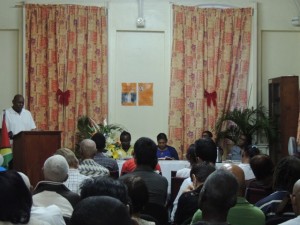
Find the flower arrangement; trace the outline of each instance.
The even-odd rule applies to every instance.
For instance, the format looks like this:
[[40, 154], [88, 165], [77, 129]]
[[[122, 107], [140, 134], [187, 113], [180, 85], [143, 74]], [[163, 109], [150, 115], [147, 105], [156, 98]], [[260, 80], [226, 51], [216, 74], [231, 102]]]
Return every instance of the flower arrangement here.
[[107, 124], [106, 118], [103, 122], [103, 124], [98, 124], [91, 118], [87, 116], [82, 116], [78, 118], [77, 124], [78, 134], [77, 132], [78, 139], [78, 143], [82, 140], [87, 138], [91, 138], [94, 134], [98, 132], [103, 134], [105, 136], [106, 140], [106, 148], [104, 148], [108, 151], [105, 153], [108, 157], [111, 157], [115, 159], [119, 158], [119, 155], [117, 150], [121, 148], [121, 144], [119, 140], [120, 133], [126, 129], [121, 125], [115, 124]]

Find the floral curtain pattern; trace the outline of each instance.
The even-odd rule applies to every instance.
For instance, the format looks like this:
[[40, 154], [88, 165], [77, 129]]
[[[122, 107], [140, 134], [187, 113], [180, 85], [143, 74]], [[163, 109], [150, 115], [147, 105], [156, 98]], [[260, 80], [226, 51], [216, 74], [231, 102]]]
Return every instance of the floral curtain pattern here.
[[107, 42], [107, 18], [105, 8], [73, 5], [44, 5], [28, 4], [26, 7], [26, 76], [25, 81], [26, 87], [27, 107], [32, 113], [38, 128], [44, 130], [62, 130], [62, 146], [72, 148], [75, 146], [77, 119], [82, 115], [87, 115], [93, 118], [97, 121], [102, 121], [107, 117], [108, 105]]
[[234, 108], [245, 108], [247, 105], [247, 86], [249, 67], [251, 38], [252, 16], [252, 8], [238, 8], [222, 9], [210, 8], [202, 9], [202, 8], [173, 5], [173, 40], [171, 70], [170, 99], [169, 126], [169, 135], [170, 143], [177, 148], [182, 158], [184, 152], [188, 146], [201, 136], [202, 131], [207, 130], [213, 131], [215, 126], [215, 122], [222, 112]]

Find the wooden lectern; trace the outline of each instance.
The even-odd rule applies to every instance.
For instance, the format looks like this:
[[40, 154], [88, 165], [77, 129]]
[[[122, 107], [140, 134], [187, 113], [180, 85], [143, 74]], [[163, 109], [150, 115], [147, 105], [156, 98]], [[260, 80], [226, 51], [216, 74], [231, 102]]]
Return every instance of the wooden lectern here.
[[42, 169], [44, 163], [47, 158], [53, 155], [55, 151], [61, 147], [61, 131], [23, 131], [16, 135], [13, 140], [13, 168], [16, 170], [24, 173], [28, 176], [33, 187], [40, 181], [43, 180], [43, 176]]

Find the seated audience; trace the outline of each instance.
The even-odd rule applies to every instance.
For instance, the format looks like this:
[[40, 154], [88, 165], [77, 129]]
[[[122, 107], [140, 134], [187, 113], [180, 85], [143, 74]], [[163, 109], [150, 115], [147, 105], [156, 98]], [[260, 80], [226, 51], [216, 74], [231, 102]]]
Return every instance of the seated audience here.
[[[136, 159], [132, 158], [127, 160], [123, 163], [121, 171], [121, 175], [123, 175], [131, 172], [135, 170], [136, 169], [136, 165], [135, 160]], [[160, 174], [163, 172], [161, 172], [161, 168], [158, 162], [155, 167], [154, 171]], [[134, 151], [132, 152], [133, 156], [134, 156]]]
[[252, 145], [252, 138], [245, 135], [241, 134], [236, 144], [230, 150], [230, 152], [228, 156], [228, 159], [232, 160], [236, 160], [240, 161], [242, 157], [242, 150], [244, 150], [248, 145]]
[[[48, 223], [51, 225], [65, 225], [65, 222], [61, 211], [59, 207], [53, 204], [47, 207], [38, 207], [32, 206], [31, 209], [31, 218], [34, 218]], [[28, 177], [28, 176], [21, 172], [18, 172], [19, 174], [22, 178], [25, 184], [29, 191], [31, 191], [32, 190], [32, 186]]]
[[80, 194], [80, 186], [81, 184], [84, 180], [89, 178], [89, 177], [79, 173], [79, 172], [78, 168], [79, 164], [78, 160], [73, 151], [67, 148], [59, 148], [55, 153], [56, 155], [60, 155], [64, 157], [67, 161], [69, 166], [68, 179], [64, 182], [63, 182], [65, 186], [75, 193]]
[[67, 180], [69, 167], [67, 161], [63, 156], [59, 155], [55, 155], [48, 158], [45, 162], [43, 167], [44, 181], [40, 181], [35, 188], [33, 192], [33, 202], [34, 206], [38, 206], [47, 207], [53, 204], [57, 205], [61, 210], [63, 215], [66, 220], [72, 215], [73, 209], [80, 199], [79, 195], [69, 190], [63, 183], [63, 182]]
[[248, 145], [242, 152], [242, 157], [241, 162], [238, 166], [243, 169], [245, 176], [245, 180], [248, 181], [255, 178], [254, 174], [250, 166], [250, 162], [251, 158], [252, 158], [256, 155], [260, 154], [260, 153], [259, 149], [255, 146]]
[[91, 196], [110, 196], [115, 198], [121, 201], [125, 205], [129, 205], [129, 199], [126, 187], [124, 183], [119, 180], [114, 179], [110, 177], [103, 177], [99, 176], [91, 179], [85, 180], [82, 185], [81, 194], [81, 199], [84, 199]]
[[157, 149], [157, 157], [160, 159], [173, 159], [177, 160], [179, 159], [178, 154], [175, 148], [171, 146], [167, 145], [168, 140], [166, 134], [162, 133], [161, 133], [157, 135], [157, 144], [158, 142]]
[[[195, 143], [195, 154], [197, 163], [202, 162], [206, 162], [214, 166], [216, 162], [217, 154], [216, 147], [217, 147], [215, 143], [212, 139], [205, 139], [199, 138]], [[192, 190], [192, 182], [190, 177], [184, 180], [175, 199], [173, 203], [173, 208], [171, 214], [171, 221], [175, 221], [174, 220], [175, 213], [177, 209], [178, 200], [182, 193], [186, 190]]]
[[123, 131], [120, 135], [121, 148], [117, 150], [119, 160], [120, 159], [125, 159], [132, 158], [133, 147], [131, 145], [131, 134], [129, 132], [125, 131]]
[[110, 171], [119, 171], [117, 161], [104, 155], [105, 148], [106, 144], [106, 140], [103, 134], [101, 133], [95, 133], [91, 138], [96, 144], [97, 152], [95, 156], [94, 157], [94, 161], [108, 169]]
[[134, 148], [134, 155], [137, 165], [136, 169], [132, 172], [120, 177], [121, 181], [125, 179], [129, 176], [140, 176], [145, 182], [147, 186], [149, 193], [150, 199], [149, 197], [149, 202], [164, 206], [166, 203], [168, 182], [166, 178], [154, 172], [154, 169], [157, 163], [156, 149], [156, 145], [151, 139], [147, 138], [141, 138], [136, 141]]
[[177, 209], [175, 213], [175, 221], [174, 219], [175, 224], [181, 224], [184, 222], [191, 221], [192, 217], [197, 210], [198, 208], [198, 204], [199, 194], [207, 177], [213, 172], [215, 171], [215, 167], [204, 162], [201, 163], [195, 164], [194, 164], [190, 172], [190, 176], [193, 183], [193, 190], [183, 193], [180, 197], [178, 201]]
[[121, 202], [117, 199], [109, 196], [93, 196], [84, 199], [78, 203], [74, 210], [73, 214], [71, 218], [71, 225], [132, 225], [129, 213], [127, 207]]
[[[224, 164], [220, 169], [226, 170], [232, 173], [236, 178], [238, 182], [239, 186], [238, 193], [237, 191], [237, 196], [238, 196], [236, 205], [230, 209], [227, 218], [227, 222], [232, 225], [241, 225], [239, 224], [248, 225], [264, 225], [265, 223], [265, 217], [263, 212], [258, 208], [254, 206], [247, 201], [244, 196], [245, 194], [245, 178], [243, 170], [238, 166], [234, 164]], [[202, 215], [200, 210], [195, 213], [193, 218], [192, 223], [193, 224], [198, 221], [201, 220]]]
[[290, 200], [289, 194], [291, 194], [293, 190], [293, 186], [296, 181], [300, 178], [300, 159], [293, 156], [288, 156], [281, 159], [278, 163], [275, 168], [273, 182], [273, 187], [274, 191], [273, 193], [257, 202], [256, 205], [258, 207], [265, 213], [266, 217], [266, 222], [277, 219], [281, 222], [283, 222], [287, 220], [295, 217]]
[[[201, 190], [199, 198], [199, 207], [202, 212], [202, 221], [196, 223], [197, 225], [210, 224], [227, 225], [227, 216], [230, 209], [235, 205], [237, 201], [238, 183], [236, 179], [233, 174], [227, 171], [223, 170], [217, 170], [211, 174], [206, 180]], [[226, 188], [224, 188], [224, 184], [226, 184]]]
[[84, 175], [91, 177], [102, 176], [109, 176], [109, 170], [94, 161], [94, 157], [97, 151], [95, 142], [92, 140], [88, 139], [84, 139], [80, 144], [80, 150], [82, 157], [82, 161], [79, 166], [79, 172]]
[[285, 222], [280, 224], [281, 225], [295, 225], [300, 224], [300, 179], [294, 184], [293, 189], [293, 191], [290, 197], [291, 197], [292, 207], [293, 205], [293, 210], [297, 217], [293, 219], [291, 219]]
[[186, 178], [190, 177], [190, 173], [191, 169], [192, 166], [197, 163], [195, 149], [195, 144], [191, 144], [187, 150], [186, 157], [186, 158], [189, 162], [190, 163], [190, 167], [188, 168], [183, 168], [177, 171], [176, 173], [176, 177], [179, 177]]
[[252, 188], [261, 189], [265, 191], [267, 193], [271, 194], [272, 190], [273, 181], [274, 165], [269, 155], [261, 154], [253, 157], [250, 161], [250, 166], [255, 176], [255, 179], [251, 180], [248, 185], [248, 188]]
[[[124, 180], [131, 176], [138, 176], [142, 178], [146, 184], [147, 188], [149, 192], [149, 202], [145, 208], [144, 213], [149, 214], [156, 218], [162, 224], [167, 223], [168, 219], [167, 211], [165, 207], [167, 200], [167, 194], [168, 182], [166, 178], [154, 172], [154, 169], [158, 161], [156, 153], [157, 147], [155, 143], [151, 139], [144, 137], [137, 140], [134, 146], [134, 157], [137, 165], [136, 169], [132, 172], [122, 176], [118, 179]], [[160, 214], [158, 219], [156, 212]], [[163, 212], [165, 214], [162, 216]]]
[[123, 180], [126, 186], [127, 186], [128, 194], [130, 198], [131, 202], [131, 218], [136, 221], [139, 225], [154, 225], [157, 223], [149, 221], [148, 221], [141, 218], [143, 216], [141, 213], [143, 209], [147, 204], [149, 200], [149, 195], [147, 187], [143, 179], [137, 176], [130, 176]]
[[21, 176], [18, 172], [11, 170], [7, 170], [9, 171], [4, 171], [0, 172], [0, 197], [1, 201], [0, 210], [0, 224], [3, 225], [23, 224], [34, 225], [49, 225], [49, 223], [38, 219], [31, 216], [32, 196]]

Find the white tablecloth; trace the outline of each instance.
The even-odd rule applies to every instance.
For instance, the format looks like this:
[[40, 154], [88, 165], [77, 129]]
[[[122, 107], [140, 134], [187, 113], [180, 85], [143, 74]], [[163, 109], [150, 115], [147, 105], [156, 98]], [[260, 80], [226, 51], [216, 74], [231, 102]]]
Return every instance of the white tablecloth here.
[[[190, 164], [188, 161], [184, 160], [159, 160], [159, 162], [158, 162], [161, 168], [162, 174], [162, 175], [166, 177], [168, 181], [168, 193], [170, 193], [171, 175], [171, 171], [176, 171], [180, 169], [185, 168], [190, 166]], [[123, 163], [126, 161], [124, 160], [117, 160], [118, 165], [119, 167], [119, 171], [121, 171]]]

